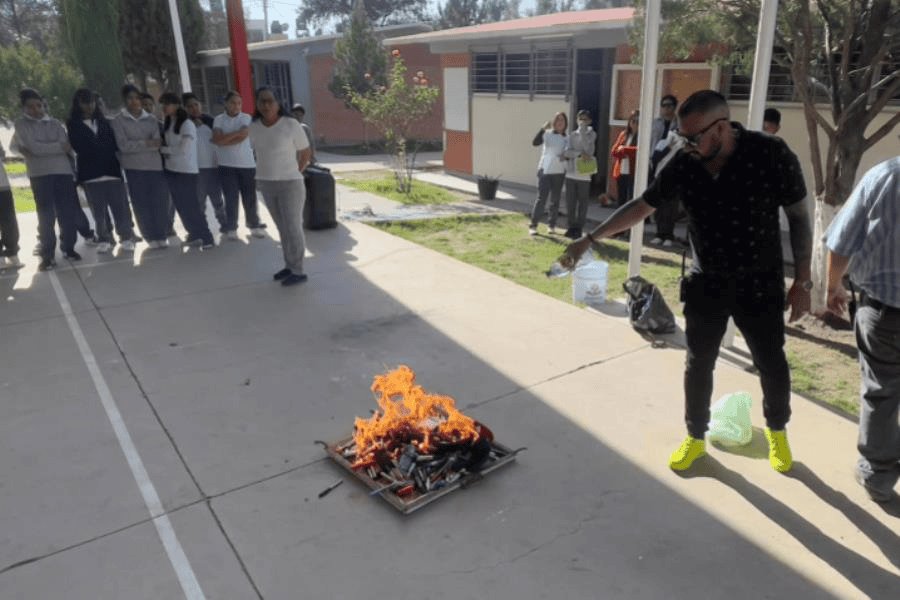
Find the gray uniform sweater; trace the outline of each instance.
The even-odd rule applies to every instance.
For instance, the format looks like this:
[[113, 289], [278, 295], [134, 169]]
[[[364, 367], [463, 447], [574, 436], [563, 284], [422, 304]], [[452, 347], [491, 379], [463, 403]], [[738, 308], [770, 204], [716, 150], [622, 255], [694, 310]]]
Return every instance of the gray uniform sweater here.
[[123, 169], [128, 170], [151, 171], [161, 171], [163, 167], [162, 160], [158, 147], [147, 146], [147, 141], [153, 139], [160, 140], [160, 135], [158, 122], [154, 116], [144, 111], [137, 120], [124, 109], [111, 122], [119, 153], [119, 160]]
[[39, 120], [23, 116], [15, 121], [15, 131], [12, 147], [25, 157], [27, 173], [30, 178], [48, 175], [72, 175], [73, 171], [68, 149], [68, 139], [65, 129], [58, 120], [48, 117]]

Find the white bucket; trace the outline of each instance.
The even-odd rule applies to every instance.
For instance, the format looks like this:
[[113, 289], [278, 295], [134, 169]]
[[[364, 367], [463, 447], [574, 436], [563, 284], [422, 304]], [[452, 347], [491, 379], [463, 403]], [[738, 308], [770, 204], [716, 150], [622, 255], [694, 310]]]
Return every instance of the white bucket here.
[[572, 285], [573, 302], [591, 305], [602, 305], [606, 302], [608, 267], [608, 263], [600, 260], [595, 260], [577, 267], [573, 272]]

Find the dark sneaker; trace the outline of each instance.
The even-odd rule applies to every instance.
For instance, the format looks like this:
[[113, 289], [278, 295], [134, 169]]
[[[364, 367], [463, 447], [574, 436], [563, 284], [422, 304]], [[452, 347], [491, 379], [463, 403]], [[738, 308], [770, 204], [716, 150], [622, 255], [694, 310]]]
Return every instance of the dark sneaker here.
[[276, 282], [284, 279], [292, 274], [292, 270], [285, 268], [273, 274], [273, 278]]
[[39, 271], [48, 271], [53, 269], [57, 265], [53, 259], [46, 258], [42, 259], [38, 267]]
[[855, 470], [855, 479], [866, 491], [872, 500], [879, 503], [886, 503], [891, 501], [895, 495], [893, 488], [896, 484], [898, 480], [898, 476], [897, 472], [883, 471], [873, 472], [867, 463], [866, 465], [858, 465]]
[[64, 257], [68, 260], [73, 261], [78, 261], [82, 260], [82, 256], [77, 252], [73, 250], [73, 251], [68, 252], [64, 253]]
[[307, 281], [308, 278], [306, 274], [296, 274], [292, 273], [281, 281], [281, 286], [291, 286], [303, 283], [303, 282]]

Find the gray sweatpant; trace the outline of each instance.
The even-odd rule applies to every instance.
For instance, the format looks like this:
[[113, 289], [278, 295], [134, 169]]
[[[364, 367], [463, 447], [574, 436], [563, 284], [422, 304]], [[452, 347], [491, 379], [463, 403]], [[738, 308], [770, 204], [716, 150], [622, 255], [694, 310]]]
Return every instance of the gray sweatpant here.
[[861, 392], [858, 449], [861, 456], [857, 468], [870, 485], [886, 492], [892, 489], [900, 477], [900, 424], [898, 420], [900, 405], [900, 310], [887, 307], [880, 309], [862, 304], [856, 312], [855, 326], [861, 372]]
[[257, 188], [261, 193], [267, 208], [275, 223], [280, 237], [286, 268], [297, 274], [303, 274], [303, 260], [305, 252], [305, 239], [303, 229], [303, 210], [306, 193], [304, 179], [295, 180], [256, 180]]
[[566, 186], [566, 205], [568, 225], [570, 229], [577, 229], [582, 232], [586, 223], [591, 181], [585, 181], [570, 178], [566, 178], [565, 182]]

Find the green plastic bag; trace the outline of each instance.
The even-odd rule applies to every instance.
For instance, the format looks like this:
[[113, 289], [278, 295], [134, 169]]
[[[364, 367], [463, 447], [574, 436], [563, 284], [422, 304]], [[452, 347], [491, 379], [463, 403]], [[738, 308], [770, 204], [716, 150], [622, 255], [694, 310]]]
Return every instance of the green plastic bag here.
[[736, 392], [722, 397], [712, 406], [708, 434], [708, 439], [712, 442], [717, 442], [725, 446], [741, 446], [749, 444], [752, 439], [752, 427], [750, 409], [752, 403], [750, 394], [746, 392]]
[[576, 169], [578, 174], [583, 175], [592, 175], [598, 172], [597, 160], [593, 157], [586, 159], [579, 157], [576, 160]]

